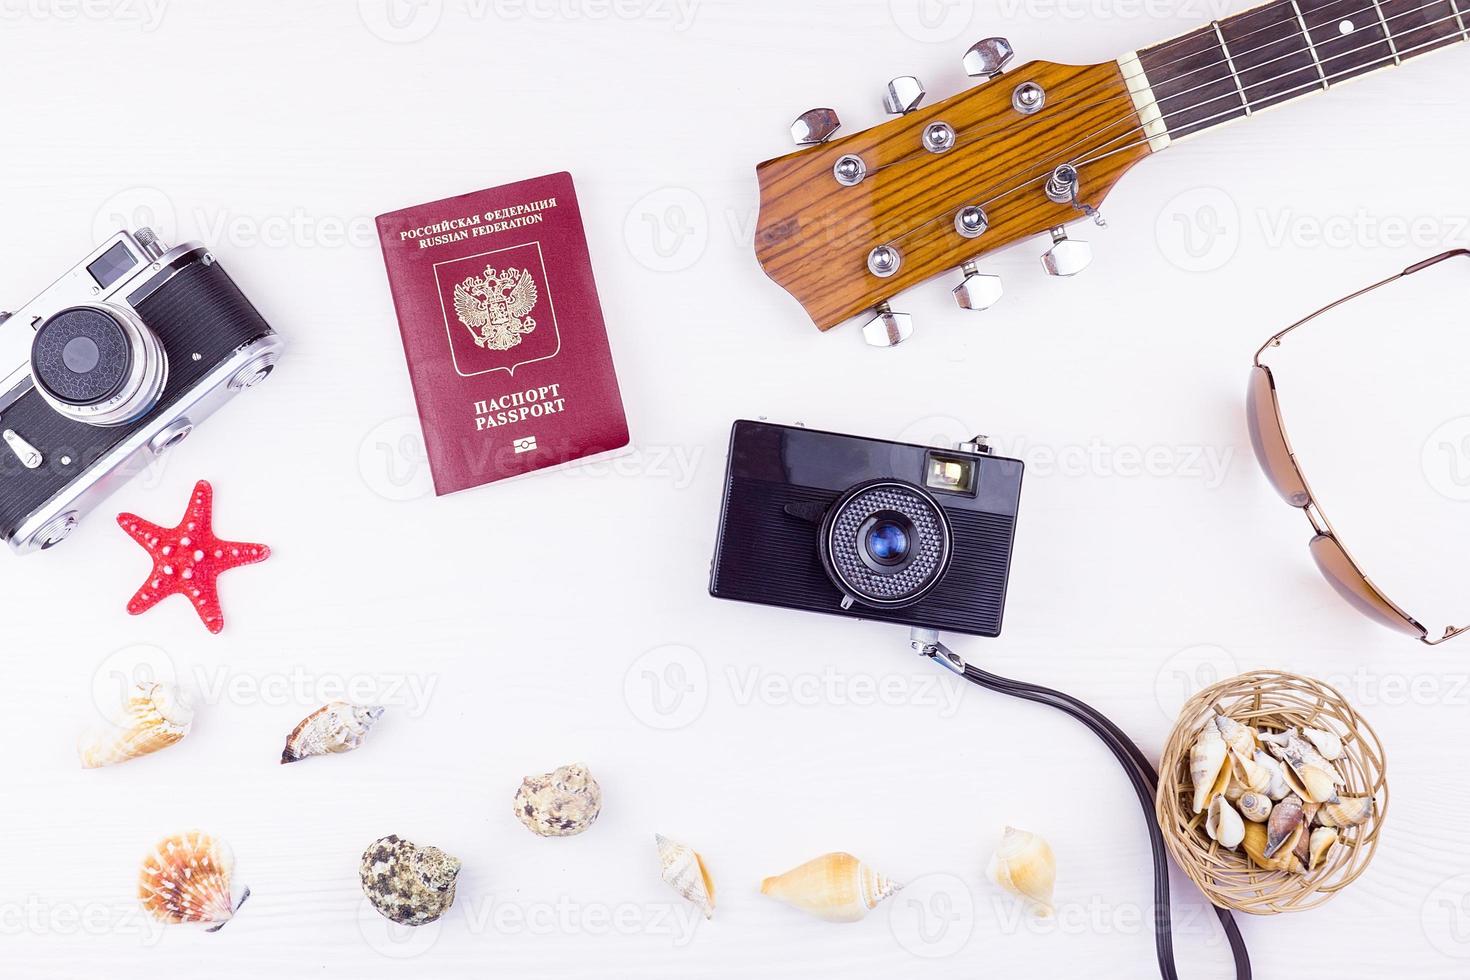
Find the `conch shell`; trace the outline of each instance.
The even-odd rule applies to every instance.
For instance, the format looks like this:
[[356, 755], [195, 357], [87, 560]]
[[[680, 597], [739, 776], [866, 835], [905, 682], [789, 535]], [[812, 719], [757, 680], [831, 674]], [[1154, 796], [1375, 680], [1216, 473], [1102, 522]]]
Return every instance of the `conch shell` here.
[[1264, 750], [1257, 750], [1254, 757], [1255, 763], [1270, 774], [1270, 781], [1265, 790], [1266, 795], [1273, 801], [1279, 801], [1291, 793], [1291, 789], [1285, 778], [1284, 769], [1280, 762]]
[[[1283, 773], [1289, 786], [1305, 801], [1316, 803], [1332, 803], [1338, 801], [1335, 783], [1336, 770], [1303, 741], [1297, 739], [1283, 748], [1273, 749], [1285, 764]], [[1310, 756], [1301, 751], [1304, 747], [1311, 752]]]
[[1256, 732], [1253, 728], [1222, 714], [1215, 716], [1215, 724], [1229, 750], [1244, 759], [1251, 759], [1259, 745]]
[[1343, 750], [1343, 744], [1341, 738], [1335, 733], [1327, 730], [1307, 728], [1302, 733], [1312, 744], [1325, 760], [1334, 761], [1341, 757]]
[[1223, 794], [1217, 794], [1209, 805], [1206, 822], [1206, 830], [1208, 835], [1227, 849], [1235, 849], [1241, 844], [1245, 833], [1244, 822], [1241, 816], [1232, 806]]
[[1241, 796], [1238, 802], [1238, 809], [1244, 819], [1259, 823], [1266, 822], [1272, 810], [1272, 802], [1266, 794], [1258, 792], [1247, 792]]
[[760, 892], [830, 922], [852, 922], [860, 920], [881, 901], [903, 887], [878, 873], [850, 854], [836, 851], [822, 856], [780, 875], [764, 878]]
[[1203, 811], [1211, 798], [1224, 789], [1222, 784], [1217, 790], [1217, 784], [1229, 778], [1227, 747], [1217, 727], [1209, 725], [1201, 732], [1191, 750], [1190, 763], [1190, 774], [1194, 790], [1193, 801], [1193, 812], [1197, 814]]
[[1308, 849], [1309, 854], [1306, 866], [1309, 871], [1315, 870], [1321, 863], [1332, 846], [1337, 842], [1339, 835], [1338, 829], [1331, 827], [1318, 827], [1311, 832]]
[[1374, 798], [1370, 796], [1342, 796], [1338, 802], [1324, 804], [1318, 813], [1318, 821], [1322, 826], [1343, 829], [1359, 826], [1368, 820], [1374, 810]]
[[205, 924], [208, 932], [216, 932], [225, 925], [249, 896], [249, 888], [244, 888], [237, 900], [230, 884], [235, 862], [232, 851], [226, 843], [198, 830], [163, 839], [143, 861], [139, 881], [139, 897], [146, 911], [156, 919], [169, 924]]
[[661, 876], [678, 894], [698, 907], [707, 919], [712, 919], [715, 906], [715, 886], [701, 856], [688, 846], [656, 834], [656, 843], [661, 866]]
[[1267, 841], [1263, 854], [1268, 858], [1274, 857], [1284, 848], [1289, 851], [1296, 843], [1295, 835], [1305, 824], [1302, 802], [1299, 798], [1293, 795], [1278, 803], [1273, 809], [1266, 825], [1267, 831]]
[[184, 738], [191, 729], [194, 711], [187, 698], [172, 684], [157, 682], [141, 682], [135, 685], [125, 705], [120, 723], [103, 734], [85, 737], [79, 745], [79, 753], [83, 768], [98, 768], [123, 762], [149, 754], [174, 744]]
[[313, 756], [351, 751], [361, 746], [372, 727], [385, 711], [382, 706], [360, 706], [341, 701], [334, 701], [317, 710], [300, 722], [288, 736], [281, 758], [282, 764], [292, 763]]
[[[1291, 846], [1283, 848], [1272, 857], [1266, 856], [1268, 833], [1266, 826], [1258, 823], [1248, 822], [1245, 826], [1245, 834], [1243, 840], [1243, 848], [1254, 864], [1264, 870], [1271, 871], [1287, 871], [1299, 874], [1305, 870], [1293, 853], [1296, 842], [1294, 836], [1290, 841]], [[1304, 828], [1298, 827], [1296, 834], [1302, 833]]]
[[1046, 917], [1052, 915], [1055, 878], [1055, 859], [1049, 844], [1039, 835], [1007, 827], [999, 845], [991, 857], [987, 869], [987, 876], [997, 885], [1023, 899], [1039, 916]]
[[513, 809], [517, 817], [528, 829], [542, 837], [572, 836], [586, 831], [599, 816], [602, 802], [600, 786], [584, 765], [572, 764], [542, 775], [526, 777], [514, 798]]

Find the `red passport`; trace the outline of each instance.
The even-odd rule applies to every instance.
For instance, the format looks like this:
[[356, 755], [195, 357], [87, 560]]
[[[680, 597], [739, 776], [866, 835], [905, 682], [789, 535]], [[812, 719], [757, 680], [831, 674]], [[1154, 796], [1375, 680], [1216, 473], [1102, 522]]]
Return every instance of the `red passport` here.
[[439, 496], [627, 446], [629, 435], [572, 178], [569, 173], [557, 173], [381, 215], [377, 224], [436, 491]]

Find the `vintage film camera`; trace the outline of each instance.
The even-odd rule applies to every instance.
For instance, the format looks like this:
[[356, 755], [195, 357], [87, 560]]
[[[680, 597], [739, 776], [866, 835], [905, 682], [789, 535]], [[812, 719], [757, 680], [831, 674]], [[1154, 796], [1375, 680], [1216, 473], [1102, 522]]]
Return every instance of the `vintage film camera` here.
[[0, 533], [17, 554], [51, 547], [65, 539], [85, 514], [154, 459], [186, 438], [196, 426], [234, 395], [268, 377], [284, 344], [201, 243], [190, 242], [167, 249], [148, 228], [115, 234], [27, 305], [0, 319]]
[[1001, 629], [1023, 470], [1021, 461], [994, 456], [981, 438], [951, 450], [870, 439], [742, 419], [734, 423], [710, 589], [714, 597], [891, 622], [918, 628], [997, 637]]

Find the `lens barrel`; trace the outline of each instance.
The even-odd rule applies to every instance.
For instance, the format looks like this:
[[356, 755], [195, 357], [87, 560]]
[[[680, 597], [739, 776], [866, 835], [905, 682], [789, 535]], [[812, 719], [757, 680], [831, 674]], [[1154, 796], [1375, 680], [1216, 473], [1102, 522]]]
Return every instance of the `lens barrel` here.
[[819, 553], [829, 577], [842, 593], [863, 604], [881, 607], [900, 607], [916, 603], [938, 583], [948, 568], [952, 547], [951, 528], [942, 508], [924, 489], [899, 481], [877, 481], [852, 488], [827, 511], [820, 534]]
[[56, 412], [94, 426], [123, 425], [152, 409], [162, 393], [167, 375], [167, 360], [159, 339], [132, 312], [109, 305], [67, 307], [45, 320], [37, 330], [31, 349], [31, 375], [38, 392]]

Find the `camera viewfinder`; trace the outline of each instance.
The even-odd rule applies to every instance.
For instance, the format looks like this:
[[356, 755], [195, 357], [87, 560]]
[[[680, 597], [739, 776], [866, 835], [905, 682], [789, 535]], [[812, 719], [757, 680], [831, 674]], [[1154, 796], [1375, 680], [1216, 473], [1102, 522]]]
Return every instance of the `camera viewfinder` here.
[[965, 457], [934, 452], [927, 455], [925, 481], [926, 488], [944, 492], [974, 495], [976, 488], [976, 468], [973, 460]]

